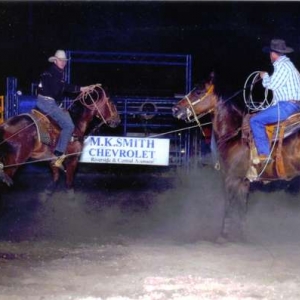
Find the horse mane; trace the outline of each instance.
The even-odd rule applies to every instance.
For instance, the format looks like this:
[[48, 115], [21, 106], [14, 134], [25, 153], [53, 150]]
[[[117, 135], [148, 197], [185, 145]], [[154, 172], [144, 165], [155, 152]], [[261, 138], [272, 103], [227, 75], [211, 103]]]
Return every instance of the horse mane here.
[[244, 115], [244, 112], [234, 104], [232, 103], [232, 99], [222, 97], [219, 97], [216, 105], [213, 123], [214, 123], [214, 129], [217, 135], [218, 139], [218, 144], [220, 148], [223, 148], [228, 142], [241, 137], [241, 132]]
[[4, 156], [7, 150], [8, 149], [6, 149], [8, 145], [4, 140], [4, 131], [2, 127], [0, 127], [0, 146], [1, 144], [0, 151], [0, 159]]
[[75, 125], [76, 124], [79, 122], [79, 121], [85, 109], [85, 108], [80, 101], [73, 101], [72, 104], [68, 110], [72, 119]]
[[[83, 115], [85, 110], [88, 110], [88, 108], [83, 105], [80, 101], [74, 101], [68, 111], [69, 111], [71, 117], [76, 128], [82, 118]], [[93, 128], [99, 124], [99, 120], [95, 118], [92, 118], [94, 119], [90, 121], [85, 131], [85, 135], [88, 135], [89, 133], [92, 129]]]
[[242, 126], [242, 122], [245, 114], [240, 104], [243, 102], [242, 100], [240, 91], [233, 93], [229, 92], [226, 85], [224, 86], [218, 76], [217, 77], [214, 71], [211, 81], [214, 85], [214, 93], [218, 96], [217, 106], [216, 108], [217, 112], [216, 116], [219, 123], [217, 127], [220, 130], [227, 133], [231, 131], [235, 131]]

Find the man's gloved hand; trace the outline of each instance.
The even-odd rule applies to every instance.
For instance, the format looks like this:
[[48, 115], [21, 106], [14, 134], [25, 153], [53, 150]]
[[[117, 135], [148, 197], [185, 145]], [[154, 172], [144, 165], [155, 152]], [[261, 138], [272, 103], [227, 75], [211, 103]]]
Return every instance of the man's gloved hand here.
[[91, 90], [91, 87], [89, 86], [84, 86], [86, 87], [81, 87], [80, 90], [82, 92], [87, 92]]
[[93, 91], [97, 86], [98, 88], [101, 87], [101, 84], [92, 84], [94, 85], [84, 86], [86, 87], [81, 87], [80, 90], [82, 92], [89, 92]]
[[261, 78], [265, 77], [263, 76], [268, 72], [263, 71], [260, 71], [259, 73]]

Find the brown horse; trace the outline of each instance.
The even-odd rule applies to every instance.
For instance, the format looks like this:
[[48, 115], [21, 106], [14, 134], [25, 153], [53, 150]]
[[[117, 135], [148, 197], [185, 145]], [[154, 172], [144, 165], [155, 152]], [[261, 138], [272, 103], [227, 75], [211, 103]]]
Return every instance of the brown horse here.
[[[226, 199], [225, 200], [225, 213], [221, 235], [229, 240], [237, 240], [243, 238], [243, 229], [251, 180], [249, 180], [249, 170], [251, 171], [254, 166], [250, 157], [251, 153], [249, 140], [244, 135], [244, 117], [250, 117], [230, 102], [233, 96], [225, 100], [214, 92], [214, 85], [210, 82], [195, 88], [172, 108], [173, 116], [182, 120], [189, 121], [192, 115], [195, 118], [207, 113], [211, 112], [213, 130], [220, 169], [223, 173]], [[284, 170], [284, 176], [279, 172], [276, 163], [276, 158], [279, 142], [277, 141], [272, 143], [274, 147], [272, 154], [273, 162], [267, 165], [259, 165], [255, 166], [258, 175], [254, 181], [261, 182], [283, 180], [290, 180], [300, 175], [300, 131], [295, 131], [284, 139], [282, 145], [282, 155]]]
[[[27, 164], [29, 159], [38, 162], [45, 161], [49, 162], [53, 175], [53, 181], [50, 188], [54, 188], [59, 179], [60, 170], [50, 164], [53, 151], [58, 138], [60, 130], [57, 124], [52, 120], [37, 112], [34, 114], [23, 114], [10, 118], [0, 126], [0, 179], [8, 185], [13, 183], [12, 179], [16, 172], [22, 165]], [[120, 122], [120, 117], [117, 111], [115, 104], [107, 97], [105, 92], [100, 85], [93, 85], [89, 92], [79, 94], [68, 110], [75, 125], [73, 136], [67, 147], [67, 156], [64, 163], [66, 178], [66, 186], [68, 190], [73, 190], [73, 184], [74, 176], [78, 163], [79, 157], [83, 148], [83, 142], [91, 123], [96, 116], [102, 121], [99, 125], [106, 124], [110, 127], [116, 127]], [[47, 137], [46, 141], [42, 139], [43, 134]]]

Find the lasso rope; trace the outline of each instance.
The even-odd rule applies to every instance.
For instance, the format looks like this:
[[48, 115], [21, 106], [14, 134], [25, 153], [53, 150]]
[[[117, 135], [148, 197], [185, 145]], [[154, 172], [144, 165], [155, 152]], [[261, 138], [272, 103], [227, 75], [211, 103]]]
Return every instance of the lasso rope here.
[[[101, 84], [95, 84], [87, 87], [87, 90], [82, 92], [73, 100], [71, 104], [68, 108], [68, 110], [72, 104], [76, 101], [79, 101], [82, 105], [86, 107], [90, 110], [96, 109], [98, 113], [101, 117], [102, 121], [106, 124], [107, 122], [101, 112], [101, 108], [107, 103], [108, 99], [104, 90]], [[99, 89], [102, 93], [102, 95], [100, 95], [99, 91], [96, 89]], [[91, 104], [86, 103], [91, 101]], [[98, 101], [101, 100], [103, 101]]]
[[280, 118], [280, 114], [279, 103], [277, 103], [278, 112], [278, 116], [276, 132], [273, 144], [271, 148], [269, 156], [268, 156], [265, 164], [263, 168], [259, 174], [258, 174], [257, 178], [260, 178], [261, 176], [264, 172], [268, 164], [269, 160], [271, 160], [271, 158], [272, 154], [275, 149], [276, 141], [278, 139], [279, 131]]
[[[45, 162], [50, 161], [53, 159], [51, 158], [45, 158], [47, 159], [43, 159], [31, 161], [27, 161], [22, 163], [6, 165], [1, 165], [1, 161], [0, 164], [0, 171], [4, 168], [15, 167], [17, 166], [26, 165], [34, 163]], [[149, 136], [145, 137], [146, 139], [153, 138], [160, 136], [165, 135], [172, 133], [178, 132], [198, 127], [198, 125], [194, 125], [189, 127], [166, 132]], [[76, 152], [64, 155], [67, 157], [78, 155], [78, 156], [84, 152], [82, 151], [78, 152]], [[210, 122], [206, 123], [202, 124], [204, 125], [208, 125], [212, 123]]]
[[[268, 89], [265, 89], [263, 101], [257, 106], [253, 100], [252, 95], [254, 86], [257, 82], [261, 80], [260, 75], [260, 71], [256, 71], [252, 73], [251, 73], [246, 80], [244, 86], [244, 91], [243, 93], [244, 101], [249, 110], [255, 112], [267, 109], [269, 107], [272, 105], [273, 99], [269, 102], [268, 97]], [[263, 167], [259, 174], [258, 173], [257, 178], [260, 178], [261, 176], [264, 172], [267, 167], [269, 160], [271, 160], [272, 153], [274, 152], [276, 143], [275, 142], [278, 138], [279, 132], [280, 117], [280, 113], [279, 104], [277, 104], [278, 106], [278, 116], [276, 132], [275, 133], [274, 142], [272, 146], [270, 152], [269, 156], [267, 158], [266, 162]], [[250, 85], [250, 93], [249, 98], [247, 98], [246, 93], [246, 89], [248, 86], [248, 82], [252, 76], [254, 76]]]
[[[253, 102], [253, 95], [252, 97], [254, 85], [259, 81], [261, 80], [260, 75], [260, 71], [255, 71], [248, 76], [245, 82], [243, 92], [243, 96], [244, 102], [247, 108], [251, 111], [258, 111], [263, 110], [267, 108], [271, 105], [272, 101], [269, 104], [268, 95], [268, 89], [265, 89], [264, 93], [264, 97], [263, 101], [259, 101], [259, 105], [254, 104], [258, 102]], [[250, 87], [250, 90], [249, 97], [247, 97], [246, 92], [247, 87]], [[250, 85], [248, 83], [250, 80], [252, 76], [254, 76]]]

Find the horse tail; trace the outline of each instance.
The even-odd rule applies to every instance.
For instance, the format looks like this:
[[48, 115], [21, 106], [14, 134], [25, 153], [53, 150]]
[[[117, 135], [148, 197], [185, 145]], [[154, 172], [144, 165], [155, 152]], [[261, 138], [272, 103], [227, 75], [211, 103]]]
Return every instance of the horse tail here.
[[0, 127], [0, 181], [4, 182], [5, 183], [9, 186], [11, 186], [13, 183], [12, 179], [4, 172], [5, 164], [5, 158], [6, 154], [13, 150], [11, 148], [11, 147], [8, 142], [4, 139], [4, 131], [3, 127]]
[[0, 161], [2, 161], [3, 157], [5, 154], [6, 143], [3, 136], [4, 136], [4, 131], [2, 127], [0, 129]]

